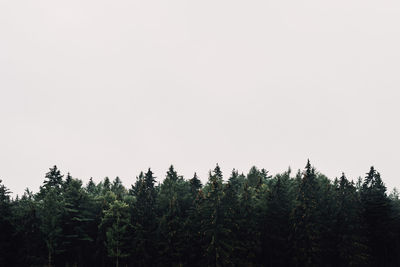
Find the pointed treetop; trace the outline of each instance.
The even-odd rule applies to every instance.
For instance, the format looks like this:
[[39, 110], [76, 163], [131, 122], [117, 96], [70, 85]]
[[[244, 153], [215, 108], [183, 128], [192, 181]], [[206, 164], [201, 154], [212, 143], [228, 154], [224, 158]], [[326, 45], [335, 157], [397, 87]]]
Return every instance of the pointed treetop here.
[[222, 179], [223, 175], [222, 176], [222, 172], [217, 162], [215, 169], [214, 167], [214, 175]]
[[174, 168], [172, 164], [169, 168], [169, 170], [167, 172], [166, 179], [170, 179], [173, 181], [179, 180], [177, 179], [179, 178], [177, 173]]
[[147, 187], [154, 187], [155, 181], [155, 176], [154, 178], [153, 173], [150, 168], [149, 168], [146, 174], [145, 175], [144, 179]]
[[189, 180], [189, 182], [191, 186], [193, 192], [197, 192], [197, 190], [200, 190], [202, 186], [202, 184], [200, 180], [197, 175], [197, 174], [195, 171], [193, 178]]
[[366, 172], [366, 176], [364, 180], [363, 186], [364, 188], [371, 187], [373, 183], [374, 178], [376, 175], [376, 171], [374, 167], [372, 166], [371, 165], [370, 170], [367, 174]]
[[307, 161], [307, 164], [305, 168], [307, 169], [311, 169], [311, 166], [309, 158]]
[[86, 190], [90, 193], [94, 193], [96, 189], [96, 186], [94, 182], [93, 183], [93, 179], [91, 176], [88, 183], [86, 186]]
[[48, 179], [44, 181], [44, 187], [48, 188], [52, 187], [56, 188], [60, 188], [62, 184], [62, 179], [63, 177], [60, 172], [60, 171], [55, 164], [53, 167], [54, 168], [50, 168], [48, 173], [46, 173], [45, 178]]

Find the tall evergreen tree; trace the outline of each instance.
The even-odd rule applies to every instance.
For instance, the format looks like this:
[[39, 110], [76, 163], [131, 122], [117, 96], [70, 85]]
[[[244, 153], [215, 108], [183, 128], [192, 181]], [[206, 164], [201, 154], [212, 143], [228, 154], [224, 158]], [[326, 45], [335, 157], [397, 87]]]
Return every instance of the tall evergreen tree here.
[[63, 236], [61, 245], [63, 250], [64, 260], [68, 265], [77, 265], [84, 261], [84, 253], [88, 251], [88, 247], [92, 244], [94, 240], [90, 235], [89, 227], [92, 220], [94, 220], [93, 216], [90, 211], [87, 210], [89, 198], [86, 192], [82, 187], [82, 181], [71, 177], [67, 184], [65, 182], [64, 201], [64, 211], [62, 215], [62, 226]]
[[230, 251], [232, 251], [231, 245], [229, 243], [229, 229], [224, 226], [224, 212], [221, 200], [223, 196], [222, 173], [218, 163], [214, 170], [213, 174], [210, 173], [208, 184], [208, 190], [204, 204], [206, 206], [204, 210], [206, 212], [203, 224], [204, 245], [205, 255], [204, 260], [206, 265], [211, 266], [223, 266], [231, 264]]
[[36, 266], [43, 265], [46, 261], [46, 255], [43, 255], [43, 251], [46, 251], [46, 246], [42, 237], [40, 229], [40, 222], [38, 216], [38, 204], [34, 197], [33, 193], [27, 189], [19, 200], [14, 203], [13, 212], [13, 220], [16, 230], [15, 240], [18, 242], [18, 252], [16, 264], [18, 266]]
[[361, 199], [364, 210], [364, 219], [367, 226], [367, 235], [369, 239], [369, 245], [371, 253], [371, 258], [373, 266], [393, 266], [393, 257], [396, 253], [391, 250], [391, 218], [390, 214], [391, 210], [390, 206], [390, 202], [386, 194], [386, 188], [382, 181], [379, 173], [372, 166], [364, 180], [361, 191]]
[[347, 179], [343, 173], [336, 185], [336, 197], [337, 211], [334, 229], [335, 237], [334, 236], [336, 251], [336, 257], [331, 261], [337, 266], [364, 266], [368, 265], [368, 255], [367, 246], [365, 238], [364, 227], [362, 220], [362, 208], [359, 196], [358, 196], [355, 185]]
[[202, 184], [200, 180], [197, 175], [197, 173], [194, 173], [194, 177], [189, 180], [191, 191], [193, 197], [196, 198], [200, 189], [202, 188]]
[[60, 170], [56, 167], [58, 166], [53, 166], [53, 168], [49, 168], [49, 172], [47, 172], [45, 176], [45, 180], [40, 188], [39, 197], [44, 197], [47, 191], [52, 190], [53, 190], [58, 194], [60, 193], [63, 185], [63, 175], [61, 175]]
[[2, 180], [0, 178], [0, 233], [1, 231], [0, 238], [0, 266], [13, 266], [14, 259], [12, 254], [13, 250], [9, 250], [9, 253], [5, 253], [9, 247], [12, 247], [13, 241], [12, 243], [13, 238], [14, 228], [11, 221], [12, 219], [12, 213], [10, 195], [9, 197], [10, 191], [2, 184]]
[[132, 223], [134, 231], [134, 246], [135, 256], [138, 266], [154, 266], [156, 259], [153, 255], [157, 249], [156, 232], [158, 224], [157, 219], [156, 205], [157, 193], [155, 186], [155, 178], [152, 171], [149, 169], [145, 175], [141, 174], [136, 182], [134, 196], [135, 194], [136, 200], [132, 215]]
[[317, 266], [321, 263], [320, 248], [320, 231], [318, 222], [320, 221], [320, 216], [318, 207], [317, 190], [317, 182], [314, 168], [311, 167], [310, 161], [308, 161], [300, 183], [295, 206], [293, 213], [293, 228], [292, 241], [294, 252], [294, 266]]
[[289, 186], [290, 188], [289, 172], [287, 172], [282, 175], [278, 175], [274, 179], [270, 189], [265, 195], [265, 199], [262, 203], [264, 208], [260, 211], [262, 216], [260, 221], [261, 227], [261, 246], [262, 264], [265, 266], [290, 266], [290, 248], [289, 244], [290, 226], [290, 221], [289, 219], [293, 201], [290, 195]]
[[40, 228], [46, 244], [48, 253], [48, 266], [52, 266], [56, 255], [60, 254], [60, 245], [62, 241], [62, 217], [64, 210], [64, 202], [62, 196], [60, 196], [57, 187], [46, 189], [46, 193], [39, 204], [39, 208]]

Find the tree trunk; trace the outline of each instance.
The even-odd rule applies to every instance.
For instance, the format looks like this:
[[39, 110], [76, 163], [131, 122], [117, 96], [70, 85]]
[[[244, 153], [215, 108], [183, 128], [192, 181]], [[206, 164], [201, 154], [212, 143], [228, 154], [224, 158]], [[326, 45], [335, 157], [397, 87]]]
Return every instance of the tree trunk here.
[[51, 259], [52, 261], [51, 256], [51, 250], [48, 250], [48, 267], [51, 267]]

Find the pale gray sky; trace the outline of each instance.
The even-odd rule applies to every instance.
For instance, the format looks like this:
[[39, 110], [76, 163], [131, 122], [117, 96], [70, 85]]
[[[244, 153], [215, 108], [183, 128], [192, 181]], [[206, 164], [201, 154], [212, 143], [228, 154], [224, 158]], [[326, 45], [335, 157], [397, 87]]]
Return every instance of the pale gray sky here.
[[400, 5], [398, 1], [343, 0], [327, 1], [316, 0], [236, 1], [203, 0], [199, 1], [154, 1], [150, 0], [104, 1], [100, 0], [32, 1], [0, 0], [0, 177], [14, 193], [22, 193], [26, 186], [36, 191], [43, 181], [45, 172], [54, 164], [87, 182], [91, 175], [98, 181], [107, 176], [120, 176], [126, 186], [133, 183], [137, 174], [151, 166], [159, 178], [163, 178], [168, 167], [172, 162], [179, 172], [189, 179], [196, 170], [203, 180], [207, 180], [207, 173], [218, 161], [227, 175], [233, 167], [246, 172], [253, 164], [276, 173], [286, 170], [289, 165], [294, 169], [304, 168], [307, 158], [322, 172], [333, 178], [343, 171], [351, 178], [363, 176], [372, 164], [380, 171], [388, 187], [399, 186], [400, 115]]

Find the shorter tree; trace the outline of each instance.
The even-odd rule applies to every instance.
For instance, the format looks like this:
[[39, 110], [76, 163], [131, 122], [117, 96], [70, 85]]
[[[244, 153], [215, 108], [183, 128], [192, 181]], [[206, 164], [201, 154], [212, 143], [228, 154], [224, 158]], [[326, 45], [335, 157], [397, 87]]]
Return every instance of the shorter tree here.
[[108, 209], [104, 211], [104, 216], [101, 223], [100, 228], [104, 229], [106, 237], [105, 239], [105, 243], [109, 256], [115, 259], [116, 267], [118, 267], [120, 259], [125, 258], [129, 256], [128, 243], [128, 233], [131, 226], [130, 223], [129, 206], [125, 203], [116, 199], [113, 203], [111, 203]]

